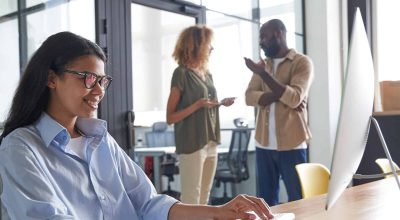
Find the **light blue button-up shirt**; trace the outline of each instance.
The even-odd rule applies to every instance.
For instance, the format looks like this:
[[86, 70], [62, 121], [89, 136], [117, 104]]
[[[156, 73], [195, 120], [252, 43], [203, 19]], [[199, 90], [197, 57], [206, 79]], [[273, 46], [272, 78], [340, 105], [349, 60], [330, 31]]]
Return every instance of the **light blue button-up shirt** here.
[[67, 147], [70, 137], [66, 129], [44, 112], [37, 122], [29, 126], [16, 129], [4, 138], [0, 147], [0, 173], [3, 183], [3, 191], [1, 199], [11, 218], [20, 220], [41, 219], [65, 219], [98, 220], [102, 219], [113, 220], [136, 220], [140, 219], [159, 220], [167, 219], [170, 207], [178, 201], [171, 197], [157, 194], [152, 184], [141, 169], [133, 162], [108, 133], [106, 129], [106, 122], [98, 119], [88, 118], [79, 118], [76, 125], [85, 136], [85, 143], [86, 158], [80, 159]]

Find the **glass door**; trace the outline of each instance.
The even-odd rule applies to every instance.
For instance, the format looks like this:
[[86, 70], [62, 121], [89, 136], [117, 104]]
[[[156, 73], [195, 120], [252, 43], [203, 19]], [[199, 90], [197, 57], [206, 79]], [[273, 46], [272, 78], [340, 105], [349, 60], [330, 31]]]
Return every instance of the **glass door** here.
[[140, 4], [132, 3], [131, 7], [132, 15], [131, 21], [132, 27], [132, 57], [133, 101], [133, 106], [135, 114], [135, 126], [139, 126], [150, 127], [155, 121], [166, 121], [166, 107], [170, 89], [170, 83], [173, 72], [177, 65], [171, 56], [178, 36], [183, 29], [196, 23], [196, 17], [191, 16], [176, 12], [167, 11], [162, 9], [145, 6]]

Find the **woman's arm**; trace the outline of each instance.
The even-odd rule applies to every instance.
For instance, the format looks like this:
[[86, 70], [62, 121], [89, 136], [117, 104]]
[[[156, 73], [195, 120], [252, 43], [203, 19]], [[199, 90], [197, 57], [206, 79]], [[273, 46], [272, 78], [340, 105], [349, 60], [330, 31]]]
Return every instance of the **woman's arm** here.
[[272, 219], [273, 216], [268, 206], [263, 199], [258, 198], [246, 195], [239, 195], [229, 202], [223, 205], [219, 206], [197, 205], [192, 205], [177, 203], [171, 207], [169, 214], [168, 219], [177, 219], [184, 220], [189, 219], [191, 220], [204, 219], [233, 220], [238, 219], [256, 219], [256, 216], [249, 212], [254, 212], [261, 219]]
[[[0, 162], [1, 160], [0, 172], [3, 183], [3, 187], [2, 198], [5, 202], [8, 214], [12, 217], [18, 219], [33, 219], [32, 215], [37, 219], [75, 219], [68, 211], [68, 209], [61, 199], [60, 199], [47, 176], [44, 170], [41, 166], [37, 156], [27, 147], [14, 142], [7, 146], [2, 146], [0, 153]], [[5, 145], [9, 143], [2, 143]]]
[[172, 87], [170, 93], [168, 100], [167, 107], [167, 123], [170, 124], [178, 122], [182, 120], [190, 115], [194, 112], [203, 107], [205, 107], [209, 108], [214, 107], [218, 105], [218, 102], [215, 100], [209, 100], [205, 98], [202, 98], [198, 100], [191, 105], [184, 109], [180, 111], [177, 111], [177, 107], [178, 103], [181, 98], [181, 91], [176, 87]]

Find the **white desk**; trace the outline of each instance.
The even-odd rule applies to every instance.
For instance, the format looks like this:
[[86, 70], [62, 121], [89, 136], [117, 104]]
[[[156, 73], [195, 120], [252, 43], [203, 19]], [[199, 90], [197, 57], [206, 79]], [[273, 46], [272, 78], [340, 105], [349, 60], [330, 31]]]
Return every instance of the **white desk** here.
[[295, 220], [346, 220], [385, 219], [400, 219], [399, 214], [400, 192], [394, 179], [391, 178], [380, 180], [369, 183], [352, 187], [345, 190], [331, 209], [327, 211], [325, 210], [326, 198], [326, 194], [306, 199], [299, 200], [271, 207], [272, 211], [277, 213], [282, 212], [291, 212], [295, 214]]
[[[175, 154], [175, 146], [170, 146], [166, 147], [144, 147], [136, 148], [134, 152], [134, 155], [138, 157], [139, 161], [139, 165], [144, 169], [144, 157], [149, 156], [154, 157], [153, 163], [154, 169], [153, 167], [154, 177], [154, 185], [158, 193], [162, 192], [161, 176], [160, 169], [160, 162], [159, 158], [163, 156], [168, 154], [173, 155]], [[229, 148], [227, 147], [218, 147], [217, 150], [218, 154], [225, 154], [229, 152]]]

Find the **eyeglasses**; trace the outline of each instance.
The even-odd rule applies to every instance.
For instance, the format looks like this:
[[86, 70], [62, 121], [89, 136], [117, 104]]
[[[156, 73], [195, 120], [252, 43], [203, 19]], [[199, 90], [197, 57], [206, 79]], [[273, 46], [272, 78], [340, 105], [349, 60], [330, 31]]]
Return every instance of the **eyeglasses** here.
[[77, 71], [64, 69], [64, 70], [61, 71], [64, 72], [75, 74], [80, 76], [84, 78], [84, 84], [87, 89], [91, 89], [97, 84], [95, 83], [99, 83], [103, 90], [107, 90], [112, 81], [112, 77], [108, 75], [100, 76], [94, 73], [89, 72], [85, 71], [83, 72], [79, 72]]

